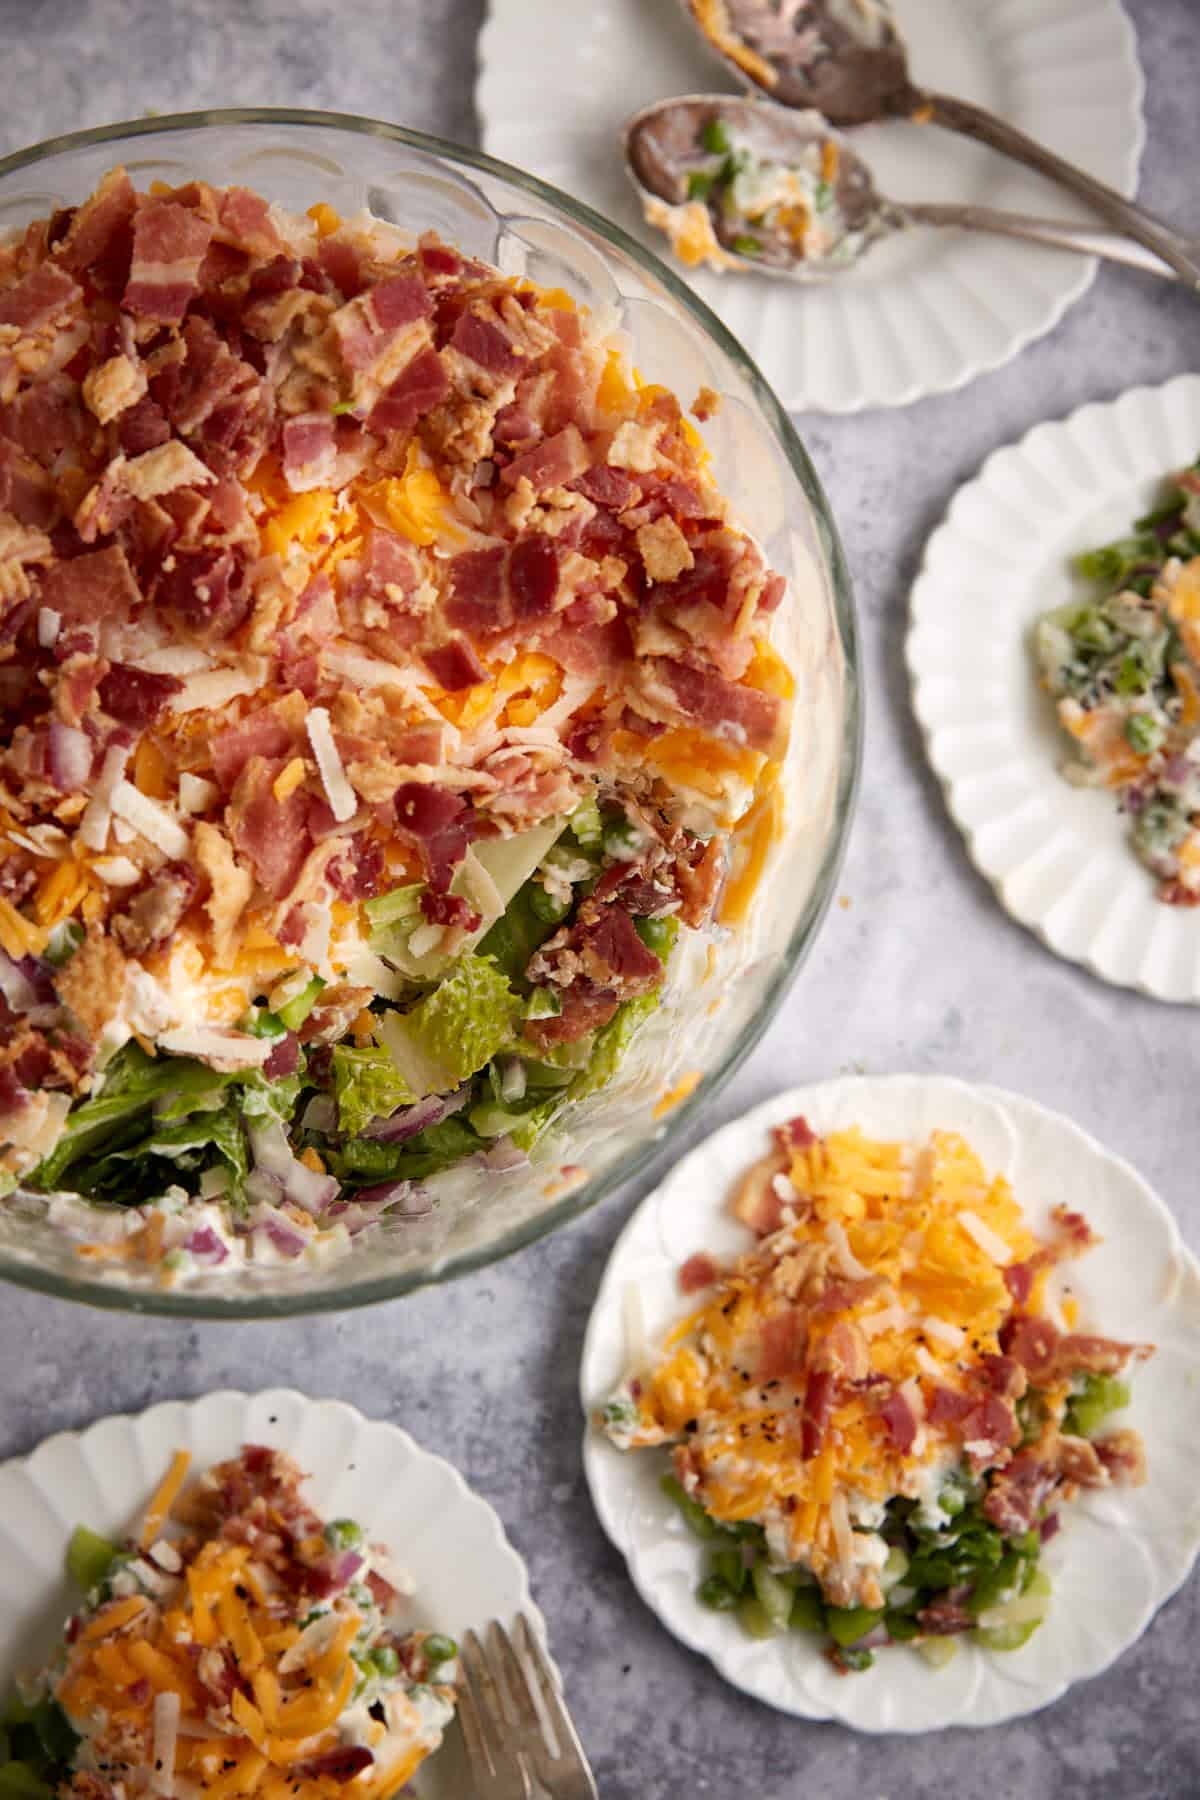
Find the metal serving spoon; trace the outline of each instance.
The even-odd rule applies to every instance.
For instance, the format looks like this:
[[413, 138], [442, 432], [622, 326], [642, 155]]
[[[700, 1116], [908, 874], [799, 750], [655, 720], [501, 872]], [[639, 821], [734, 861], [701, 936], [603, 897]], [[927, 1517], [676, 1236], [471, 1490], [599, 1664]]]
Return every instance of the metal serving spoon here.
[[1200, 264], [1194, 247], [1141, 208], [993, 114], [969, 102], [922, 90], [910, 78], [906, 45], [897, 28], [889, 0], [682, 0], [685, 12], [723, 61], [781, 105], [819, 111], [834, 125], [852, 125], [892, 116], [905, 116], [953, 130], [1009, 156], [1066, 187], [1120, 231], [1164, 259], [1185, 283], [1200, 292]]
[[865, 161], [816, 113], [788, 113], [764, 100], [719, 95], [682, 97], [652, 104], [625, 126], [625, 161], [650, 223], [665, 231], [683, 260], [761, 271], [783, 279], [812, 283], [852, 268], [874, 242], [916, 223], [974, 229], [1096, 255], [1176, 279], [1174, 270], [1144, 247], [1083, 227], [967, 204], [898, 203], [879, 194]]

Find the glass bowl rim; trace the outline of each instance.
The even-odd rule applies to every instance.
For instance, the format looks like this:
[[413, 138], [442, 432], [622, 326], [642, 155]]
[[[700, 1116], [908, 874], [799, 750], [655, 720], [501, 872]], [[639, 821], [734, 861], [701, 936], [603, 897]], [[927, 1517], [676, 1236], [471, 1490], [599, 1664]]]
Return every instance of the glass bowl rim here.
[[386, 1301], [487, 1268], [581, 1216], [646, 1170], [680, 1136], [682, 1128], [719, 1094], [761, 1039], [778, 1012], [829, 907], [852, 821], [862, 764], [863, 718], [857, 619], [851, 579], [834, 518], [820, 479], [789, 416], [745, 348], [681, 277], [616, 223], [541, 179], [471, 147], [362, 115], [315, 109], [242, 107], [166, 114], [60, 134], [0, 158], [1, 178], [77, 149], [187, 131], [250, 125], [294, 126], [380, 137], [449, 163], [482, 172], [523, 190], [612, 244], [657, 282], [739, 370], [813, 509], [829, 580], [843, 674], [844, 710], [830, 833], [808, 900], [789, 937], [778, 983], [691, 1095], [674, 1108], [665, 1129], [487, 1247], [465, 1251], [427, 1269], [354, 1279], [343, 1288], [281, 1294], [123, 1288], [95, 1279], [74, 1279], [0, 1255], [0, 1278], [22, 1288], [109, 1311], [201, 1320], [240, 1321], [282, 1319], [350, 1310]]

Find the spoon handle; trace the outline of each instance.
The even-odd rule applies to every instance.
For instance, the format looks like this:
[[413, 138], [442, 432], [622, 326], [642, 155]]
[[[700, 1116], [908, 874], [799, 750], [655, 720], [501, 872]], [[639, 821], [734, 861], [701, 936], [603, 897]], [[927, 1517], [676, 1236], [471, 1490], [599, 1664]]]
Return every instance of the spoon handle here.
[[930, 121], [980, 142], [1042, 173], [1076, 194], [1115, 227], [1163, 259], [1189, 287], [1200, 292], [1200, 266], [1186, 241], [1114, 190], [1040, 144], [998, 116], [968, 102], [939, 94], [920, 94], [917, 105], [927, 108]]
[[1085, 226], [969, 204], [935, 203], [906, 203], [892, 207], [907, 222], [982, 231], [1096, 256], [1172, 280], [1178, 280], [1177, 271], [1148, 249], [1125, 238]]

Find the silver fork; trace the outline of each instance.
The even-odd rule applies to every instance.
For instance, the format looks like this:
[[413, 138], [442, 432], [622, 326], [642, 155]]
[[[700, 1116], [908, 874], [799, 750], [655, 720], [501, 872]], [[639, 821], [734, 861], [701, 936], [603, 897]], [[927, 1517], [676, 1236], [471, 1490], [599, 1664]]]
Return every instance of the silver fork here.
[[597, 1800], [597, 1789], [577, 1734], [562, 1699], [558, 1684], [525, 1613], [516, 1619], [517, 1645], [502, 1624], [494, 1620], [485, 1630], [486, 1645], [472, 1629], [465, 1634], [461, 1647], [461, 1663], [465, 1677], [458, 1692], [458, 1711], [476, 1800], [528, 1800], [541, 1793], [549, 1800]]

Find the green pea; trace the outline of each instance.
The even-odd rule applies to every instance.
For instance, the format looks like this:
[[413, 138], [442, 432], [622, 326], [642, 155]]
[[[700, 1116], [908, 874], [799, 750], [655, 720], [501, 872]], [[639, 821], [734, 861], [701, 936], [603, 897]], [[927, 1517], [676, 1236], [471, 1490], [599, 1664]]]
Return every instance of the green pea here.
[[433, 1666], [456, 1658], [458, 1654], [457, 1643], [451, 1638], [441, 1634], [431, 1634], [423, 1640], [422, 1648], [426, 1661]]
[[874, 1663], [874, 1654], [870, 1650], [851, 1647], [843, 1647], [839, 1653], [839, 1660], [845, 1669], [852, 1672], [864, 1672], [872, 1667]]
[[358, 1523], [350, 1519], [339, 1519], [331, 1522], [326, 1526], [324, 1536], [329, 1547], [338, 1550], [351, 1550], [357, 1548], [363, 1542], [363, 1531]]
[[747, 257], [754, 257], [762, 254], [763, 247], [762, 240], [750, 234], [739, 234], [734, 237], [733, 248], [737, 254]]
[[678, 935], [679, 926], [676, 918], [667, 916], [639, 918], [634, 921], [635, 928], [643, 944], [662, 960], [665, 961]]
[[384, 1645], [376, 1648], [372, 1654], [372, 1660], [375, 1670], [382, 1677], [387, 1678], [397, 1675], [400, 1666], [398, 1652], [391, 1646]]

